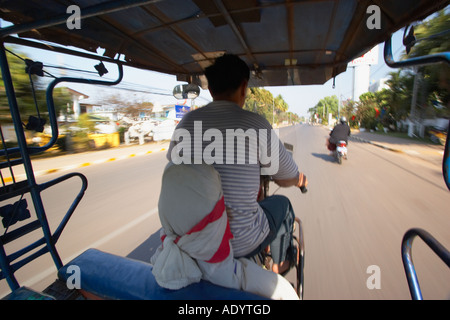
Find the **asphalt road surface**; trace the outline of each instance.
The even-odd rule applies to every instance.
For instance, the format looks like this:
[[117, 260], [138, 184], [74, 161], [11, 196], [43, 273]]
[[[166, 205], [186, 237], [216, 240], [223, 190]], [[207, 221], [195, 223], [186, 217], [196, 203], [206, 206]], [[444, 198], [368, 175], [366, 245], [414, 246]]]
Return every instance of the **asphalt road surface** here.
[[[272, 184], [271, 192], [286, 195], [290, 198], [296, 214], [302, 221], [305, 240], [305, 299], [410, 299], [400, 251], [402, 237], [409, 228], [418, 227], [425, 229], [446, 247], [450, 249], [450, 212], [448, 208], [450, 194], [443, 182], [441, 168], [432, 163], [356, 141], [349, 142], [349, 159], [338, 165], [326, 150], [325, 140], [329, 132], [320, 126], [298, 125], [280, 129], [280, 139], [294, 145], [294, 158], [309, 180], [308, 193], [303, 194], [295, 188], [281, 189]], [[64, 264], [86, 249], [92, 247], [120, 255], [148, 261], [159, 243], [159, 222], [157, 206], [163, 169], [166, 163], [165, 152], [159, 152], [114, 162], [98, 164], [76, 170], [88, 176], [89, 184], [86, 194], [61, 236], [57, 246]], [[424, 299], [450, 299], [450, 271], [419, 238], [413, 242], [413, 255]], [[57, 226], [80, 187], [79, 180], [73, 179], [43, 193], [44, 204], [52, 229]], [[18, 271], [17, 276], [20, 283], [41, 291], [56, 278], [56, 271], [48, 254]], [[57, 173], [39, 177], [39, 183], [61, 175]], [[0, 296], [9, 292], [3, 280], [0, 286]]]

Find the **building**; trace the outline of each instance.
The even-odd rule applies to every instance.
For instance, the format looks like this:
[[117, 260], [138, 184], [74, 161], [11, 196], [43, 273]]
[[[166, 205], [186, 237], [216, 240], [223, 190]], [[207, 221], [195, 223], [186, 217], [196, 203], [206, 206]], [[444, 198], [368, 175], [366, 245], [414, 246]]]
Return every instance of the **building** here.
[[85, 107], [86, 113], [92, 114], [98, 117], [108, 119], [112, 121], [116, 121], [119, 120], [119, 112], [117, 107], [113, 105], [91, 105], [82, 103]]
[[373, 48], [360, 57], [355, 59], [348, 63], [348, 67], [353, 68], [353, 84], [352, 95], [353, 101], [359, 101], [359, 96], [369, 91], [370, 67], [372, 65], [376, 65], [378, 62], [378, 56], [379, 52], [378, 45]]
[[[152, 119], [171, 118], [176, 119], [175, 105], [173, 96], [154, 94], [147, 94], [142, 98], [136, 102], [136, 107], [140, 109], [134, 110], [134, 115], [126, 114], [127, 110], [127, 106], [120, 104], [120, 101], [127, 101], [128, 98], [133, 98], [128, 91], [122, 92], [117, 101], [105, 99], [103, 95], [96, 95], [91, 97], [78, 91], [67, 88], [72, 97], [72, 103], [66, 115], [61, 114], [59, 120], [62, 121], [76, 121], [81, 114], [86, 113], [91, 114], [99, 118], [109, 119], [111, 121], [119, 121], [123, 118], [126, 117], [135, 121], [144, 121]], [[151, 101], [154, 106], [144, 106], [138, 107], [144, 101]]]
[[79, 115], [86, 112], [86, 105], [81, 106], [80, 101], [81, 101], [90, 97], [85, 94], [80, 92], [69, 88], [67, 88], [67, 90], [71, 97], [72, 102], [71, 106], [68, 105], [67, 111], [67, 115], [61, 114], [60, 113], [59, 120], [62, 121], [68, 121], [70, 116], [73, 120], [74, 120], [78, 119]]
[[388, 87], [387, 82], [389, 79], [390, 78], [382, 78], [372, 83], [369, 87], [369, 92], [375, 92], [380, 91], [384, 89], [389, 89], [389, 85]]

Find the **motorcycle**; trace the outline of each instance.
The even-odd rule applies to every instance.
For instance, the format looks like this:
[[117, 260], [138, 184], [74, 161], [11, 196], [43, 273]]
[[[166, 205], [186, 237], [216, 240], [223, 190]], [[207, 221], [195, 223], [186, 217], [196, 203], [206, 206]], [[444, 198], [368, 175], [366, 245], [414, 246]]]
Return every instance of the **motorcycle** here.
[[336, 144], [335, 156], [337, 160], [337, 161], [340, 165], [342, 162], [342, 158], [346, 159], [347, 161], [347, 144], [345, 141], [341, 140]]
[[[295, 287], [297, 294], [302, 301], [304, 293], [304, 276], [303, 269], [304, 271], [305, 251], [303, 229], [302, 223], [299, 217], [295, 217], [294, 228], [292, 231], [292, 240], [291, 245], [287, 250], [287, 255], [290, 262], [290, 268], [280, 275], [286, 276], [289, 271], [294, 268], [296, 271], [295, 275], [296, 279], [296, 283]], [[271, 256], [270, 245], [252, 258], [253, 261], [262, 267], [268, 270], [272, 270], [273, 261]], [[262, 175], [261, 178], [260, 191], [258, 195], [258, 202], [269, 196], [269, 185], [272, 180], [271, 176]], [[285, 149], [293, 156], [293, 146], [290, 144], [284, 143]], [[304, 194], [308, 191], [306, 187], [303, 186], [298, 189]], [[297, 230], [298, 234], [295, 234]]]

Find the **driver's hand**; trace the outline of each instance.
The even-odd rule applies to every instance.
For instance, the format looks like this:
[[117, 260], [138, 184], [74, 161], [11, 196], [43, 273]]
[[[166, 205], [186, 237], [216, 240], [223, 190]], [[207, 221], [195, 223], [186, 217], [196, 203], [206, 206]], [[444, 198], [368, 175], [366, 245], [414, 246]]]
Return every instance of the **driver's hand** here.
[[299, 181], [297, 187], [307, 187], [308, 183], [308, 181], [306, 177], [303, 173], [300, 173], [299, 176]]

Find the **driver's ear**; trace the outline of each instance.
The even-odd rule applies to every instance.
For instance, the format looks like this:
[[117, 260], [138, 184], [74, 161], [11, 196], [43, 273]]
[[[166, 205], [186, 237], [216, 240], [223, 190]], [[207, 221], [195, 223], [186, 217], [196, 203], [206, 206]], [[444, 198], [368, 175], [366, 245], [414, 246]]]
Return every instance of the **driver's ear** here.
[[241, 92], [241, 96], [243, 96], [245, 101], [245, 98], [247, 94], [248, 82], [247, 80], [243, 80], [243, 81], [240, 88]]

